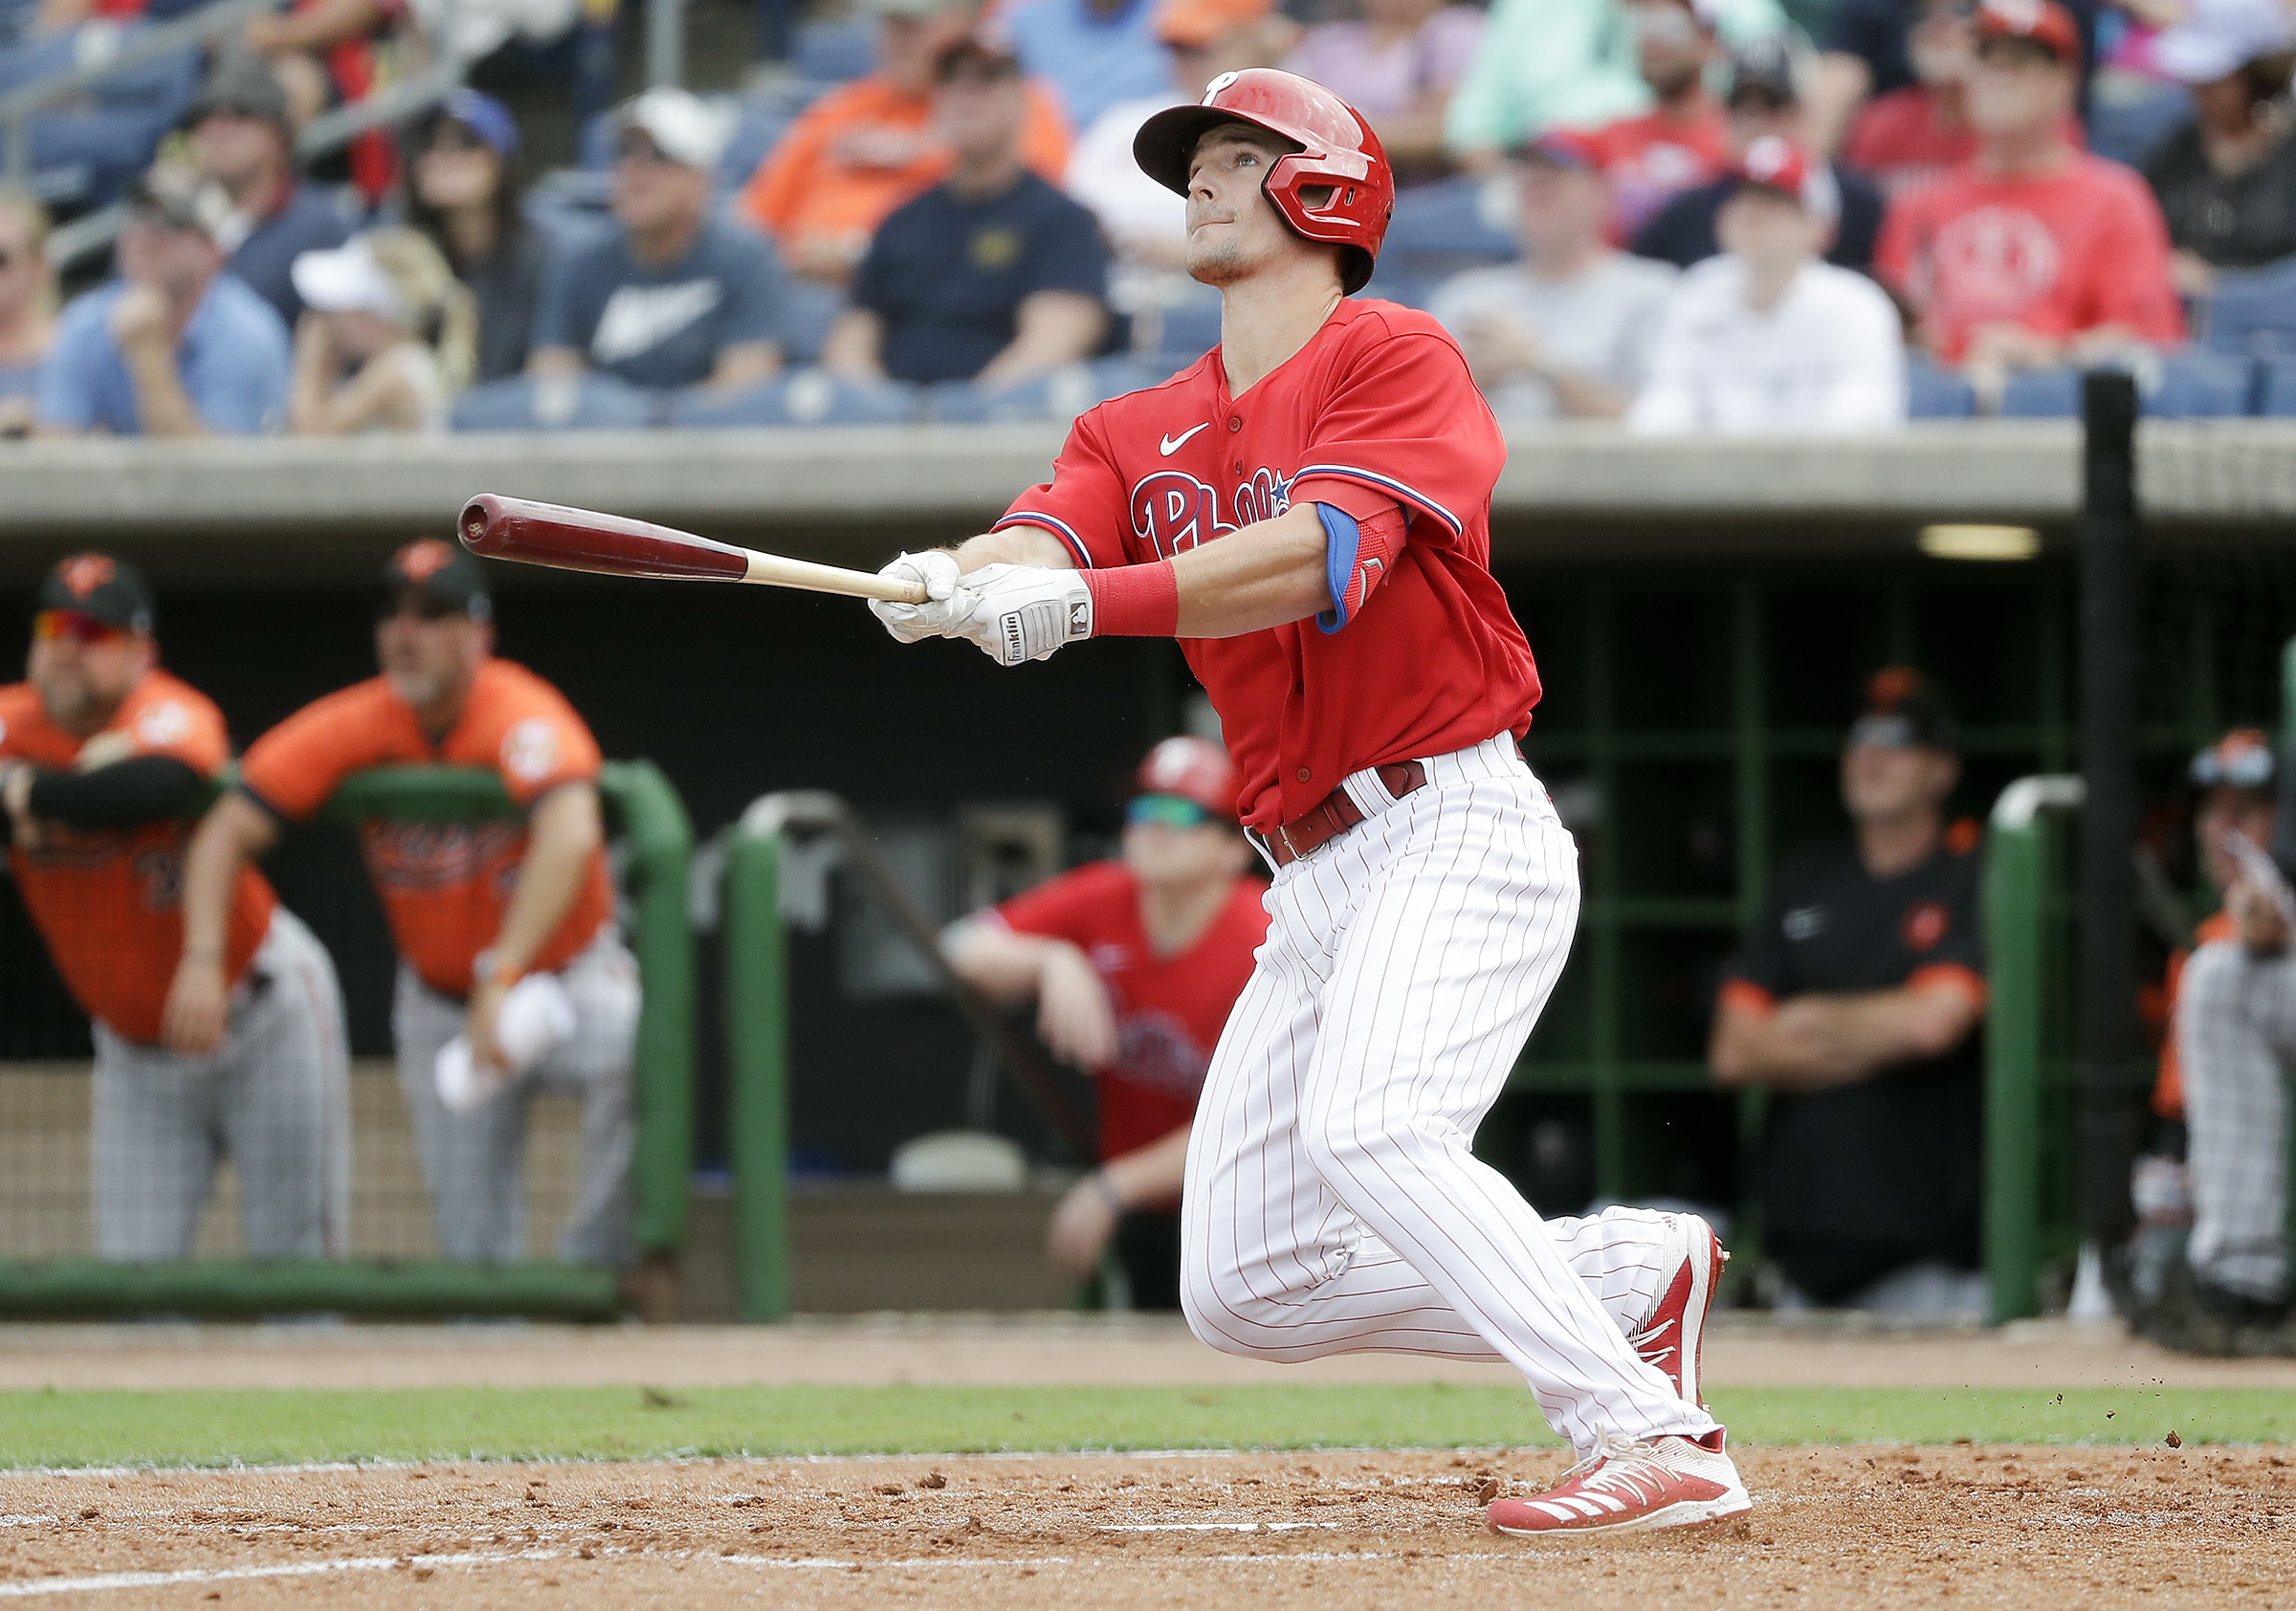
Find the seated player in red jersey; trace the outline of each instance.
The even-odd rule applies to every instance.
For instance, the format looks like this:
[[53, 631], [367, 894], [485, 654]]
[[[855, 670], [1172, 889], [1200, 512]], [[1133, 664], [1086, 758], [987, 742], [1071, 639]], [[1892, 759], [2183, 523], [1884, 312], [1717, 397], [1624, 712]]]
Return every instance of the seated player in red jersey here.
[[1058, 1055], [1093, 1074], [1097, 1102], [1098, 1167], [1067, 1194], [1052, 1219], [1048, 1252], [1057, 1268], [1078, 1277], [1093, 1272], [1112, 1249], [1133, 1310], [1179, 1310], [1180, 1197], [1192, 1119], [1213, 1049], [1266, 935], [1265, 881], [1244, 875], [1251, 856], [1233, 814], [1238, 780], [1223, 749], [1206, 739], [1181, 737], [1160, 742], [1141, 763], [1118, 857], [1080, 867], [956, 926], [945, 946], [959, 974], [1001, 1000], [1036, 999], [1039, 1031]]

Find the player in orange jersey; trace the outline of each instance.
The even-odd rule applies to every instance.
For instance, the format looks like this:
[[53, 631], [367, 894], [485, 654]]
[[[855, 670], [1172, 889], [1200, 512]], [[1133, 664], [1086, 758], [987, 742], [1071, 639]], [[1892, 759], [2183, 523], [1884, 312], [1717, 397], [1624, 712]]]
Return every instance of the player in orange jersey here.
[[585, 1097], [581, 1186], [558, 1250], [570, 1261], [621, 1266], [629, 1262], [630, 1066], [640, 995], [637, 968], [617, 934], [597, 786], [601, 754], [585, 724], [553, 687], [523, 668], [494, 656], [491, 603], [477, 563], [450, 543], [428, 539], [403, 546], [386, 567], [376, 643], [383, 674], [315, 701], [280, 723], [248, 751], [237, 788], [215, 805], [191, 843], [185, 882], [187, 949], [166, 1005], [169, 1043], [194, 1051], [216, 1037], [223, 980], [199, 942], [221, 930], [226, 892], [238, 869], [275, 844], [284, 826], [309, 821], [352, 773], [383, 765], [439, 764], [492, 769], [526, 814], [522, 822], [362, 824], [362, 847], [401, 958], [393, 1016], [394, 1044], [444, 1256], [460, 1262], [501, 1263], [528, 1255], [520, 1165], [527, 1098], [538, 1087], [577, 1090]]
[[159, 668], [149, 589], [134, 567], [108, 555], [85, 552], [61, 561], [43, 581], [25, 681], [0, 689], [0, 822], [22, 899], [73, 997], [94, 1021], [92, 1218], [100, 1257], [143, 1263], [187, 1257], [218, 1158], [230, 1156], [240, 1182], [246, 1252], [259, 1259], [341, 1253], [347, 1207], [347, 1069], [340, 994], [329, 956], [253, 868], [242, 868], [217, 891], [215, 921], [203, 942], [205, 965], [216, 982], [212, 1036], [189, 1055], [161, 1045], [162, 1007], [182, 949], [181, 862], [193, 817], [230, 755], [224, 719], [210, 699]]

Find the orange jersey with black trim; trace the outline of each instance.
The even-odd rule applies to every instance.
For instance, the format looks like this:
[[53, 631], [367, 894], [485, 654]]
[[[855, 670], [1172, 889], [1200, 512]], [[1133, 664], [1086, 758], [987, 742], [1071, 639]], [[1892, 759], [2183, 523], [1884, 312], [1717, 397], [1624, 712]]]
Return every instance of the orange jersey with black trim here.
[[[392, 764], [435, 764], [481, 767], [497, 773], [514, 802], [526, 806], [562, 785], [599, 778], [601, 754], [586, 725], [556, 689], [528, 670], [504, 659], [483, 661], [454, 727], [434, 743], [408, 703], [382, 675], [320, 698], [287, 718], [252, 745], [241, 764], [240, 787], [279, 817], [298, 824], [312, 818], [351, 773]], [[430, 987], [458, 999], [469, 995], [475, 957], [496, 940], [525, 852], [528, 830], [519, 822], [431, 823], [375, 821], [361, 824], [361, 846], [400, 955]], [[611, 915], [613, 900], [605, 855], [594, 854], [573, 906], [530, 965], [537, 970], [554, 969], [588, 947]]]
[[[164, 1007], [182, 951], [182, 859], [193, 823], [165, 818], [123, 828], [79, 829], [52, 826], [37, 849], [11, 848], [11, 864], [25, 904], [70, 992], [82, 1009], [128, 1041], [157, 1045]], [[90, 768], [140, 756], [166, 755], [211, 778], [229, 761], [228, 729], [212, 700], [156, 668], [144, 676], [102, 730], [83, 742], [54, 724], [29, 682], [0, 687], [0, 761], [18, 760], [54, 769]], [[238, 873], [226, 932], [226, 977], [235, 983], [268, 930], [276, 897], [258, 871], [249, 867]]]

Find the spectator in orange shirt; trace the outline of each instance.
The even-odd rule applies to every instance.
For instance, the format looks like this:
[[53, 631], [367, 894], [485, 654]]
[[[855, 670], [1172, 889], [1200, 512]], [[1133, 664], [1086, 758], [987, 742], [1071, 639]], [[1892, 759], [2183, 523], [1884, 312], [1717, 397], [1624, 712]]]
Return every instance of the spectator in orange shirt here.
[[225, 724], [213, 702], [159, 668], [150, 593], [135, 568], [105, 554], [80, 553], [58, 563], [42, 584], [26, 681], [0, 689], [0, 830], [24, 904], [75, 1000], [93, 1021], [92, 1219], [99, 1257], [139, 1263], [187, 1258], [217, 1162], [228, 1155], [239, 1181], [246, 1253], [257, 1259], [341, 1254], [348, 1207], [347, 1062], [340, 995], [330, 957], [253, 868], [242, 867], [216, 891], [215, 922], [189, 946], [215, 982], [214, 1036], [196, 1056], [162, 1045], [162, 1006], [187, 943], [178, 892], [192, 817], [230, 757]]
[[1629, 241], [1674, 195], [1720, 177], [1731, 163], [1732, 147], [1727, 112], [1707, 88], [1705, 75], [1717, 51], [1715, 25], [1719, 0], [1625, 0], [1623, 9], [1634, 31], [1639, 70], [1656, 100], [1649, 112], [1619, 120], [1593, 131], [1592, 139], [1612, 194], [1614, 242]]
[[1922, 342], [1996, 396], [2012, 369], [2091, 363], [2135, 347], [2176, 344], [2184, 336], [2183, 317], [2171, 280], [2169, 240], [2159, 207], [2141, 178], [2126, 167], [2082, 152], [2065, 138], [2079, 77], [2080, 46], [2074, 18], [2057, 0], [1985, 0], [1976, 12], [1976, 58], [1965, 89], [1965, 112], [1979, 140], [1977, 157], [1895, 203], [1885, 221], [1875, 267], [1918, 311]]
[[[934, 67], [945, 52], [972, 32], [980, 15], [978, 0], [866, 0], [879, 19], [877, 70], [821, 99], [797, 121], [761, 165], [742, 191], [741, 210], [750, 221], [772, 233], [789, 269], [825, 283], [844, 285], [859, 264], [879, 223], [896, 207], [948, 176], [952, 159], [932, 127]], [[1052, 97], [1039, 84], [1029, 83], [1022, 147], [1028, 168], [1057, 187], [1067, 166], [1071, 135]]]
[[526, 1100], [539, 1087], [578, 1090], [585, 1097], [581, 1183], [558, 1250], [567, 1260], [620, 1267], [629, 1262], [628, 1168], [631, 1140], [630, 1068], [640, 992], [635, 963], [617, 936], [597, 789], [600, 751], [585, 725], [556, 690], [523, 668], [494, 656], [490, 601], [477, 563], [451, 543], [426, 539], [402, 547], [387, 565], [376, 643], [383, 674], [320, 699], [280, 723], [250, 748], [236, 788], [215, 804], [193, 839], [185, 876], [186, 950], [166, 1004], [169, 1043], [193, 1054], [215, 1041], [223, 981], [212, 959], [227, 889], [238, 869], [275, 845], [284, 826], [309, 821], [351, 774], [382, 765], [440, 764], [492, 769], [526, 814], [523, 821], [453, 824], [371, 821], [362, 825], [361, 843], [401, 960], [392, 1023], [400, 1074], [430, 1191], [442, 1255], [465, 1263], [503, 1263], [528, 1255], [520, 1165]]

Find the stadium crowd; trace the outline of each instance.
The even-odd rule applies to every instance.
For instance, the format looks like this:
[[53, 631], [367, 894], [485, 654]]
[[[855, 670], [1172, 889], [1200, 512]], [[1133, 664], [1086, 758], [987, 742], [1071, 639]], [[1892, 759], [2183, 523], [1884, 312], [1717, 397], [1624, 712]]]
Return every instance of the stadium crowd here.
[[[1634, 431], [1875, 430], [1932, 414], [2064, 412], [2078, 367], [2126, 365], [2161, 413], [2280, 412], [2296, 400], [2285, 355], [2296, 324], [2296, 33], [2285, 0], [1843, 0], [1789, 15], [1766, 0], [859, 0], [859, 14], [808, 20], [790, 63], [743, 99], [655, 88], [587, 121], [587, 181], [528, 188], [528, 135], [503, 100], [465, 86], [396, 128], [364, 132], [317, 184], [298, 162], [297, 137], [318, 112], [371, 90], [386, 63], [555, 51], [583, 28], [580, 6], [313, 0], [257, 17], [201, 66], [127, 71], [32, 120], [32, 171], [71, 206], [124, 201], [111, 277], [60, 303], [47, 207], [28, 191], [0, 192], [0, 431], [39, 436], [750, 425], [1056, 415], [1183, 368], [1217, 340], [1217, 300], [1180, 272], [1182, 205], [1131, 164], [1130, 137], [1156, 109], [1197, 98], [1221, 72], [1278, 63], [1324, 81], [1360, 107], [1387, 145], [1403, 188], [1372, 294], [1429, 308], [1455, 333], [1503, 419], [1614, 418]], [[178, 0], [0, 0], [0, 91], [87, 62], [190, 6]]]

